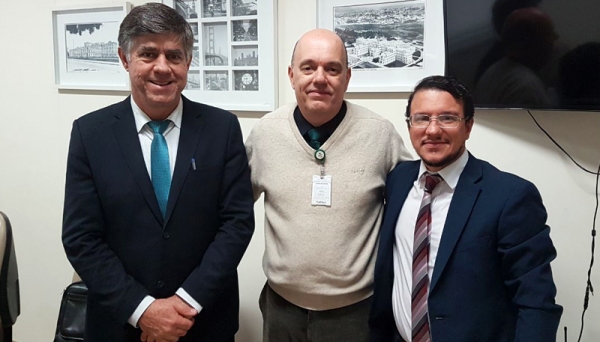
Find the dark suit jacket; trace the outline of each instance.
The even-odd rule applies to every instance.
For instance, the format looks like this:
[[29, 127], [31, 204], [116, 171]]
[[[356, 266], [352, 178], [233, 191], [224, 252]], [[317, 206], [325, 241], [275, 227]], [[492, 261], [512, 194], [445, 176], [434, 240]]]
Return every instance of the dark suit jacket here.
[[146, 295], [162, 298], [172, 296], [180, 286], [204, 307], [188, 335], [179, 341], [218, 341], [234, 335], [238, 328], [239, 295], [236, 269], [249, 243], [254, 229], [253, 198], [248, 165], [238, 119], [227, 111], [183, 99], [183, 112], [178, 150], [165, 219], [161, 215], [142, 153], [129, 98], [121, 102], [83, 116], [74, 122], [68, 155], [63, 226], [63, 243], [68, 259], [89, 288], [86, 330], [86, 342], [102, 342], [139, 341], [140, 331], [126, 322]]
[[[550, 263], [557, 255], [549, 236], [549, 227], [545, 224], [547, 215], [539, 193], [533, 184], [516, 176], [500, 171], [488, 163], [470, 156], [468, 162], [460, 177], [449, 208], [432, 276], [428, 301], [431, 333], [433, 342], [506, 342], [510, 341], [543, 342], [554, 342], [562, 310], [555, 302], [556, 289], [552, 277]], [[386, 186], [386, 204], [375, 271], [375, 287], [370, 322], [372, 341], [390, 342], [396, 329], [392, 308], [393, 264], [392, 253], [395, 240], [395, 226], [402, 206], [418, 174], [420, 161], [403, 162], [389, 174]]]

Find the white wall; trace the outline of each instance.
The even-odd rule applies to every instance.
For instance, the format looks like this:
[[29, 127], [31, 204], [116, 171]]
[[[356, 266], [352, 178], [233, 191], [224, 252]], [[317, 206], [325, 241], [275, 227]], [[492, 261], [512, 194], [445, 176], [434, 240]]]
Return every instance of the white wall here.
[[[57, 6], [86, 5], [88, 0], [29, 0], [25, 1], [2, 1], [0, 8], [0, 36], [2, 43], [2, 61], [0, 91], [0, 161], [0, 210], [7, 213], [14, 227], [22, 297], [22, 312], [14, 329], [15, 339], [22, 342], [48, 341], [52, 339], [62, 291], [71, 280], [72, 270], [64, 255], [60, 240], [65, 164], [71, 123], [76, 118], [90, 111], [123, 99], [126, 94], [89, 92], [59, 93], [54, 86], [51, 10]], [[565, 307], [558, 341], [562, 341], [562, 326], [569, 326], [569, 341], [575, 341], [578, 333], [587, 271], [590, 257], [590, 234], [593, 218], [595, 177], [577, 169], [535, 126], [524, 111], [499, 112], [477, 112], [475, 129], [467, 146], [476, 156], [490, 161], [500, 168], [516, 173], [532, 181], [539, 187], [548, 210], [552, 234], [559, 256], [553, 264], [558, 291], [558, 302]], [[541, 123], [577, 160], [590, 169], [596, 169], [600, 160], [600, 113], [534, 112]], [[263, 246], [263, 205], [256, 204], [257, 228], [254, 238], [240, 267], [241, 297], [241, 327], [237, 341], [261, 342], [261, 320], [257, 302], [264, 280], [261, 264]], [[292, 101], [294, 96], [287, 80], [286, 69], [294, 43], [302, 33], [316, 26], [316, 1], [279, 0], [278, 8], [278, 68], [280, 87], [280, 104]], [[406, 94], [348, 94], [349, 99], [372, 109], [392, 120], [406, 141], [407, 133], [401, 118], [406, 102]], [[593, 296], [587, 315], [583, 341], [600, 341], [600, 302]], [[246, 137], [261, 115], [254, 113], [238, 113]], [[597, 286], [600, 282], [597, 269], [592, 280]]]

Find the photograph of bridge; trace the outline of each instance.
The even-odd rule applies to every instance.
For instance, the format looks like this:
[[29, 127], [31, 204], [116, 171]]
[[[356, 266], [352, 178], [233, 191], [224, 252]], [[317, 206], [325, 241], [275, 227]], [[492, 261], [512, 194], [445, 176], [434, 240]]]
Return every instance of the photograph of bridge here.
[[95, 72], [108, 73], [119, 73], [124, 71], [120, 63], [118, 55], [118, 44], [115, 39], [118, 35], [119, 23], [115, 21], [107, 21], [109, 22], [87, 23], [72, 23], [66, 24], [64, 33], [66, 46], [66, 69], [67, 73], [91, 73]]
[[423, 68], [424, 29], [425, 21], [425, 0], [410, 0], [373, 4], [334, 7], [334, 30], [344, 41], [348, 52], [349, 66], [355, 69], [386, 68]]
[[207, 23], [203, 24], [203, 44], [204, 66], [227, 66], [229, 61], [228, 54], [229, 49], [227, 35], [227, 23], [223, 22], [224, 23]]

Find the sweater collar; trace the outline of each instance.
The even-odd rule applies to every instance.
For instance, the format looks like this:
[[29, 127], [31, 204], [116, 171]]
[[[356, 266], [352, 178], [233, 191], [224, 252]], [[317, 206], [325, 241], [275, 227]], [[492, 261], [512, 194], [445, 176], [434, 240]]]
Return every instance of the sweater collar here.
[[[318, 127], [319, 132], [323, 138], [322, 144], [333, 134], [340, 124], [344, 118], [346, 114], [347, 110], [347, 106], [345, 101], [344, 101], [338, 113], [329, 121], [322, 125]], [[294, 120], [298, 128], [300, 133], [304, 139], [308, 142], [310, 139], [307, 133], [311, 128], [316, 128], [306, 120], [302, 114], [298, 106], [296, 106], [293, 113]]]

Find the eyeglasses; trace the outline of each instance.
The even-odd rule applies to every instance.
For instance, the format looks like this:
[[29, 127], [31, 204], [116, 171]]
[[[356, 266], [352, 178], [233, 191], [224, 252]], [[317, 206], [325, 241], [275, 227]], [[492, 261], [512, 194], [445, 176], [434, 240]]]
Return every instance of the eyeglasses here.
[[445, 114], [440, 115], [436, 116], [431, 116], [424, 114], [416, 114], [412, 115], [406, 119], [410, 126], [414, 128], [427, 128], [432, 121], [436, 120], [439, 127], [442, 128], [454, 128], [458, 127], [459, 122], [465, 120], [465, 118], [462, 118], [455, 115]]

